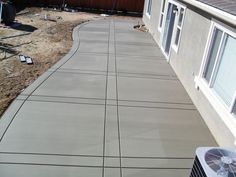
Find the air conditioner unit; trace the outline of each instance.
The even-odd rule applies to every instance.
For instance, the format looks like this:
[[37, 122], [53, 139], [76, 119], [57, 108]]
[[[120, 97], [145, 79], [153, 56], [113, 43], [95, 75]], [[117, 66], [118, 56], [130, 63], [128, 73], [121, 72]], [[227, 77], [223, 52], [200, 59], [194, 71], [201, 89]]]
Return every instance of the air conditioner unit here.
[[196, 150], [196, 155], [192, 170], [190, 176], [191, 177], [236, 177], [236, 150], [234, 149], [225, 148], [211, 147], [201, 147]]

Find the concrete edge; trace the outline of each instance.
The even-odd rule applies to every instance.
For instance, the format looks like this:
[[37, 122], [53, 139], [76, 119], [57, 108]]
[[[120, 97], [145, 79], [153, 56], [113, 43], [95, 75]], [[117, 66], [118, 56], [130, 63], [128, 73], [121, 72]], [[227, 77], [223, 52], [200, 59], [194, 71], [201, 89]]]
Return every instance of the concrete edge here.
[[[61, 59], [59, 61], [46, 71], [40, 76], [30, 85], [21, 93], [15, 99], [9, 106], [0, 119], [0, 143], [11, 124], [14, 118], [19, 111], [21, 109], [25, 102], [36, 89], [42, 84], [66, 62], [74, 55], [79, 48], [80, 43], [79, 34], [79, 29], [94, 21], [89, 21], [81, 24], [74, 28], [73, 31], [72, 35], [73, 43], [72, 47], [68, 53]], [[23, 97], [25, 99], [23, 99], [19, 97]]]
[[[0, 119], [0, 143], [15, 117], [24, 104], [34, 91], [50, 77], [54, 73], [64, 64], [76, 53], [79, 48], [80, 42], [79, 33], [79, 29], [88, 24], [100, 21], [105, 21], [110, 19], [99, 19], [97, 20], [93, 20], [82, 23], [73, 29], [73, 31], [72, 35], [73, 43], [72, 47], [68, 53], [61, 59], [59, 61], [46, 71], [39, 77], [21, 93], [19, 95], [9, 106]], [[132, 20], [127, 20], [130, 21], [134, 21]]]

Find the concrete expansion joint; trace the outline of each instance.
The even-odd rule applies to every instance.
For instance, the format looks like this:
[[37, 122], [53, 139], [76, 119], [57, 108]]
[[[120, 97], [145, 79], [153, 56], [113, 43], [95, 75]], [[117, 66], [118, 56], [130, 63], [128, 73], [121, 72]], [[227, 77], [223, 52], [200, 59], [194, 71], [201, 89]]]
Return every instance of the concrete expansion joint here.
[[146, 33], [142, 33], [133, 29], [136, 20], [110, 19], [108, 20], [92, 21], [84, 23], [74, 28], [73, 33], [73, 45], [70, 52], [26, 89], [12, 104], [0, 120], [0, 176], [9, 177], [39, 177], [44, 176], [57, 177], [74, 176], [107, 177], [111, 176], [118, 177], [169, 176], [173, 177], [188, 176], [191, 168], [196, 146], [215, 146], [214, 140], [191, 101], [183, 87], [176, 77], [174, 72], [165, 60], [159, 48], [154, 45], [145, 45], [153, 43], [152, 38]]

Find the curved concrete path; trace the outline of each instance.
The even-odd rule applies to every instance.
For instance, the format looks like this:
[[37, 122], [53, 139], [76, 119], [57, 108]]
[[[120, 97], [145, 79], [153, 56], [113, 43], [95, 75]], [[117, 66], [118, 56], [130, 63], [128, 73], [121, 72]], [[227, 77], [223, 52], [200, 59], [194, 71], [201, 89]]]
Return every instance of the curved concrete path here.
[[74, 43], [73, 47], [69, 54], [44, 74], [21, 94], [12, 104], [0, 121], [0, 177], [7, 177], [150, 177], [188, 177], [194, 156], [195, 149], [199, 146], [217, 146], [213, 138], [172, 69], [166, 62], [161, 52], [149, 34], [134, 30], [133, 26], [138, 21], [110, 20], [102, 20], [84, 24], [76, 28], [73, 33]]

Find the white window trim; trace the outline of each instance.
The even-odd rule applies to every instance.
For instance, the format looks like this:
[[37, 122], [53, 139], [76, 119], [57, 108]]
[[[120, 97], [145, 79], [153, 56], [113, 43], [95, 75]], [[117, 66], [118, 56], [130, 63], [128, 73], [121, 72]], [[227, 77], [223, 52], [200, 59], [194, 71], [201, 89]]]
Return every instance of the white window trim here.
[[[230, 110], [231, 114], [233, 114], [233, 110], [236, 103], [236, 92], [235, 90], [234, 97], [233, 96], [234, 100], [230, 106]], [[236, 117], [235, 116], [235, 118], [236, 118]]]
[[[200, 89], [202, 92], [206, 97], [212, 106], [232, 133], [236, 139], [236, 118], [232, 113], [234, 104], [236, 100], [232, 101], [233, 102], [229, 108], [222, 100], [214, 91], [213, 89], [209, 87], [209, 84], [211, 84], [211, 80], [208, 84], [206, 81], [203, 77], [204, 72], [206, 67], [206, 64], [208, 60], [209, 51], [211, 47], [211, 43], [213, 35], [214, 29], [217, 28], [230, 35], [236, 38], [236, 31], [231, 28], [212, 18], [212, 22], [210, 30], [208, 36], [207, 44], [205, 50], [200, 70], [199, 75], [195, 77], [195, 84], [196, 88]], [[236, 98], [236, 94], [235, 92], [234, 98]]]
[[[185, 20], [186, 8], [187, 7], [181, 4], [180, 5], [178, 10], [179, 12], [182, 7], [184, 10], [183, 16], [182, 23], [180, 27], [178, 26], [178, 22], [179, 18], [176, 19], [175, 23], [175, 27], [173, 36], [174, 36], [172, 43], [172, 47], [175, 52], [178, 53], [179, 47], [181, 42], [182, 32]], [[177, 32], [177, 28], [181, 29], [180, 30], [179, 39], [177, 46], [175, 43], [176, 36]]]
[[[168, 0], [165, 0], [165, 4], [164, 5], [164, 0], [162, 0], [160, 12], [159, 22], [158, 26], [158, 30], [160, 33], [163, 27], [163, 25], [165, 14], [166, 8], [166, 4], [168, 4]], [[161, 15], [162, 17], [162, 26], [160, 26], [161, 24]], [[164, 9], [164, 11], [161, 10]]]
[[[148, 0], [147, 2], [146, 15], [150, 20], [151, 16], [151, 11], [150, 13], [148, 12], [149, 6], [149, 2], [152, 0]], [[152, 10], [152, 6], [151, 4], [151, 8]]]
[[[164, 17], [162, 26], [161, 31], [161, 38], [160, 43], [162, 43], [164, 31], [163, 25], [165, 25], [166, 21], [166, 19], [168, 8], [169, 3], [171, 3], [175, 5], [179, 8], [183, 8], [184, 10], [183, 22], [182, 26], [184, 26], [185, 14], [187, 7], [185, 5], [178, 1], [174, 0], [166, 0], [165, 8], [164, 13]], [[172, 37], [170, 46], [172, 50], [173, 48], [177, 54], [177, 48], [175, 48], [173, 43], [175, 34], [176, 32], [176, 27], [177, 19], [176, 17], [174, 24], [173, 34]], [[171, 52], [169, 52], [169, 55], [166, 54], [162, 46], [161, 45], [161, 50], [167, 60], [167, 62], [170, 62], [170, 58]], [[182, 34], [181, 36], [182, 31], [181, 29], [180, 38], [179, 44], [180, 44], [181, 38]]]
[[149, 20], [151, 17], [151, 15], [147, 12], [146, 11], [146, 15], [148, 18]]

